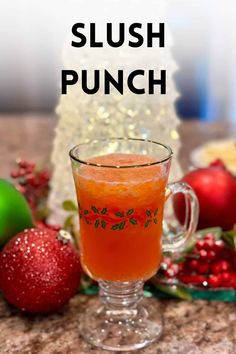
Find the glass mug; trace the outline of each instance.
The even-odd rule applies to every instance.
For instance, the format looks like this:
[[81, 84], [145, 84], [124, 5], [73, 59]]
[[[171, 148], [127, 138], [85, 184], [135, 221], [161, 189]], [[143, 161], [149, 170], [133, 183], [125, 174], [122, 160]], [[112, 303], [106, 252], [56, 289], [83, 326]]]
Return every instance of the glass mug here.
[[[89, 308], [84, 314], [80, 321], [81, 325], [80, 331], [84, 338], [92, 344], [107, 350], [120, 351], [136, 350], [144, 347], [155, 341], [160, 335], [162, 331], [162, 324], [161, 317], [152, 322], [152, 316], [141, 303], [144, 281], [155, 275], [160, 265], [162, 258], [162, 252], [177, 252], [191, 236], [196, 228], [198, 217], [198, 204], [197, 199], [193, 191], [187, 184], [178, 182], [167, 185], [172, 153], [171, 148], [160, 143], [141, 139], [115, 138], [113, 139], [99, 139], [75, 146], [70, 152], [73, 174], [76, 190], [79, 209], [81, 262], [85, 272], [99, 283], [101, 305]], [[180, 235], [163, 236], [163, 211], [165, 202], [168, 197], [177, 193], [183, 193], [186, 201], [186, 223]]]

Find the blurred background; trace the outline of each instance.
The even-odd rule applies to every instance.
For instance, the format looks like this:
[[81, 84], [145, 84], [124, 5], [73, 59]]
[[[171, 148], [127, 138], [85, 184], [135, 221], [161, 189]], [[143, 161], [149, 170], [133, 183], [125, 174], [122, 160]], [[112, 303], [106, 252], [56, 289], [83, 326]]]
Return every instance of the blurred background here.
[[[167, 15], [172, 34], [174, 40], [173, 55], [179, 68], [175, 76], [175, 80], [180, 96], [176, 103], [177, 114], [184, 120], [195, 118], [204, 121], [211, 121], [224, 119], [236, 123], [236, 30], [235, 26], [236, 14], [236, 5], [234, 1], [208, 0], [174, 0], [169, 3]], [[52, 0], [47, 2], [24, 0], [19, 1], [9, 0], [1, 2], [0, 21], [2, 29], [0, 36], [0, 113], [27, 112], [53, 112], [58, 99], [60, 88], [61, 53], [66, 34], [70, 31], [73, 6], [77, 2], [73, 0]], [[80, 14], [76, 13], [73, 17], [78, 20]]]

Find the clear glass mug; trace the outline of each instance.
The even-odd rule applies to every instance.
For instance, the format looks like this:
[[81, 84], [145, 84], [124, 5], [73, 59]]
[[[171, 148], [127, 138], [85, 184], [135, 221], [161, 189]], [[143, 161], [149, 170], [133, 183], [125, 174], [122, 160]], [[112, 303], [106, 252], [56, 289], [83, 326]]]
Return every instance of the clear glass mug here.
[[[80, 228], [80, 244], [82, 265], [87, 274], [99, 282], [101, 304], [95, 308], [91, 307], [85, 312], [80, 320], [81, 326], [80, 330], [85, 339], [94, 345], [107, 350], [120, 351], [136, 350], [144, 347], [155, 341], [160, 335], [162, 331], [161, 315], [158, 321], [152, 321], [149, 312], [142, 306], [143, 283], [155, 274], [159, 268], [163, 252], [177, 252], [191, 236], [195, 231], [198, 219], [198, 204], [197, 199], [193, 191], [187, 184], [178, 182], [167, 184], [172, 154], [171, 148], [160, 143], [141, 139], [115, 138], [95, 140], [75, 146], [70, 152], [71, 161], [79, 208]], [[163, 211], [165, 202], [169, 196], [177, 193], [183, 193], [186, 201], [186, 222], [182, 233], [177, 235], [163, 236]]]

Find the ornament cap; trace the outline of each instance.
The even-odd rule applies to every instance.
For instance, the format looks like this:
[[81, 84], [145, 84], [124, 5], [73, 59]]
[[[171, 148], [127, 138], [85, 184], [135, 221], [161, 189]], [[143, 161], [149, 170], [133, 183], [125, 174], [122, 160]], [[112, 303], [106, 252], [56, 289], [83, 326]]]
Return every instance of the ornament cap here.
[[62, 242], [64, 244], [69, 244], [67, 243], [72, 242], [72, 237], [69, 232], [68, 232], [64, 230], [60, 230], [57, 234], [57, 236], [56, 236], [58, 240]]

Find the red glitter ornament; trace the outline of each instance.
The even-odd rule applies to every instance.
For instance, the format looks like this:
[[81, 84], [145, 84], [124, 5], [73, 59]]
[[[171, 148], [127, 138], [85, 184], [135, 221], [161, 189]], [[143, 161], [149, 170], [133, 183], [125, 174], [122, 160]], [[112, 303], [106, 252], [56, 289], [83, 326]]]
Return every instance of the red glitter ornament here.
[[79, 285], [81, 270], [79, 256], [71, 241], [70, 236], [67, 232], [44, 229], [28, 229], [18, 234], [9, 241], [2, 251], [0, 261], [0, 285], [6, 299], [12, 304], [23, 311], [34, 313], [45, 313], [54, 311], [62, 307], [75, 293]]

